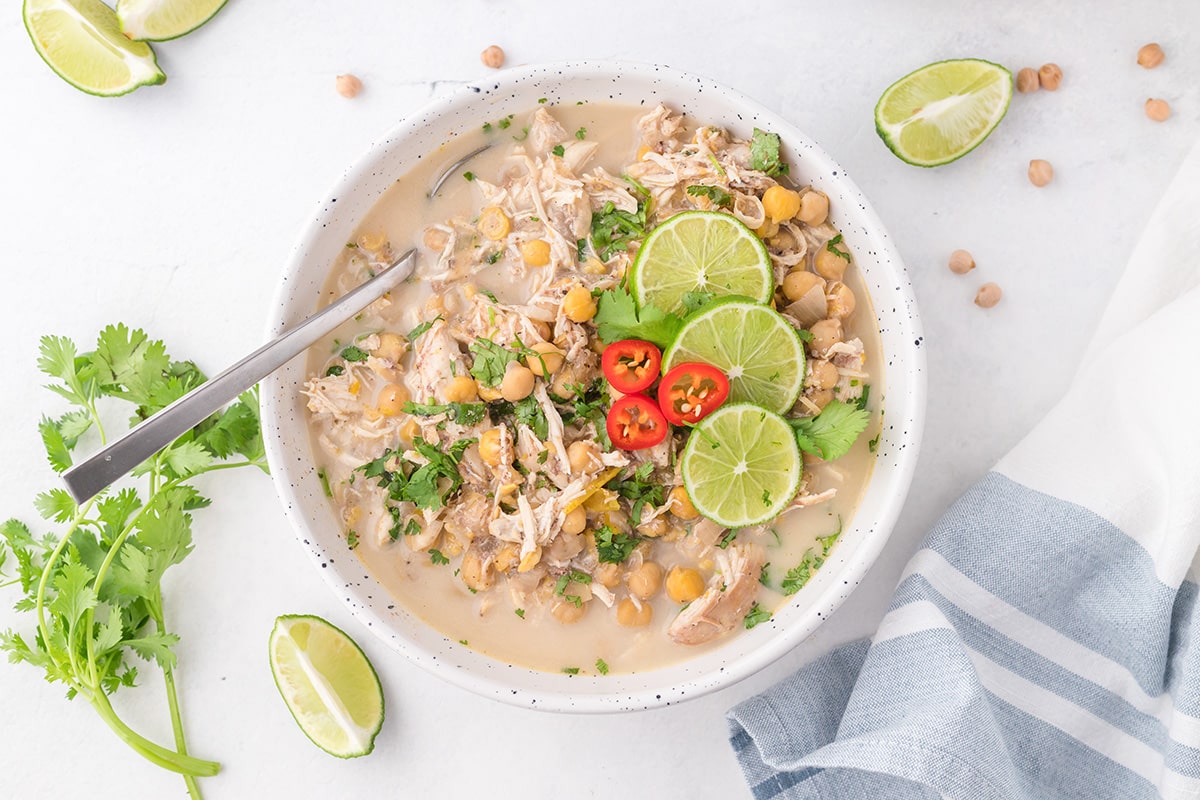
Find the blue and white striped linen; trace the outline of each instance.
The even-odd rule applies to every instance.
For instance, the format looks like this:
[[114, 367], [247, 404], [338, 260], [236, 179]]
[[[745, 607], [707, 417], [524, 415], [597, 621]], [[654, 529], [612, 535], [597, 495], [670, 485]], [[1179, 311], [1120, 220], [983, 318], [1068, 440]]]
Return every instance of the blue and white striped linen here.
[[730, 711], [731, 741], [755, 798], [950, 798], [954, 800], [1200, 798], [1200, 611], [1197, 607], [1200, 537], [1200, 171], [1200, 146], [1193, 150], [1151, 219], [1067, 396], [1016, 448], [947, 512], [909, 564], [875, 636], [833, 651], [774, 688]]

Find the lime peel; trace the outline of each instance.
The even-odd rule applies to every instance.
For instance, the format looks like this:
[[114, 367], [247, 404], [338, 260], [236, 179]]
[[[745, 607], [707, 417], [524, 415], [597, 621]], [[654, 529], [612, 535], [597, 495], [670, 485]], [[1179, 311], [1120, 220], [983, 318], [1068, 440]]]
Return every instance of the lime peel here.
[[1001, 65], [979, 59], [957, 59], [931, 63], [903, 76], [884, 91], [875, 108], [875, 121], [877, 133], [892, 152], [908, 164], [925, 167], [937, 166], [956, 160], [974, 149], [988, 137], [1006, 114], [1013, 92], [1012, 73]]
[[128, 38], [138, 41], [164, 41], [178, 38], [199, 28], [217, 14], [226, 4], [227, 0], [118, 0], [116, 11], [121, 29]]

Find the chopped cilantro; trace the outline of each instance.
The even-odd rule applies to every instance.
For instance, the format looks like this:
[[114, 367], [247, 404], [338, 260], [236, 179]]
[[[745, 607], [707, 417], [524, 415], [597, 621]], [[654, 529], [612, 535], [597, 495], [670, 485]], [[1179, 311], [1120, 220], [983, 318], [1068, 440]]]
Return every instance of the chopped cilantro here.
[[619, 564], [627, 560], [641, 539], [636, 536], [616, 531], [607, 524], [601, 524], [594, 533], [599, 560], [604, 563], [612, 563]]
[[346, 362], [365, 362], [369, 356], [367, 352], [355, 345], [349, 345], [342, 350], [340, 355]]
[[650, 481], [654, 466], [650, 461], [639, 466], [630, 477], [612, 483], [608, 486], [632, 502], [630, 518], [633, 525], [640, 525], [642, 513], [645, 505], [660, 506], [665, 502], [665, 490], [663, 486]]
[[356, 549], [359, 543], [359, 537], [356, 531], [349, 529], [346, 534], [346, 540], [348, 549], [352, 550]]
[[868, 448], [871, 453], [875, 453], [877, 450], [881, 435], [882, 434], [878, 434], [868, 442]]
[[492, 387], [499, 385], [503, 378], [508, 364], [515, 361], [519, 360], [519, 356], [511, 350], [488, 339], [478, 338], [468, 348], [475, 356], [470, 372], [472, 376], [487, 386]]
[[750, 609], [744, 619], [745, 629], [751, 629], [772, 617], [771, 612], [761, 608], [756, 601]]
[[503, 256], [503, 249], [497, 249], [484, 258], [486, 264], [492, 265], [499, 261]]
[[529, 395], [514, 404], [514, 415], [517, 422], [529, 426], [537, 437], [543, 441], [549, 437], [549, 425], [548, 420], [536, 397]]
[[664, 312], [652, 304], [646, 304], [639, 310], [629, 292], [622, 287], [618, 286], [601, 293], [597, 302], [597, 312], [592, 321], [597, 325], [599, 338], [607, 343], [633, 338], [649, 341], [665, 349], [671, 344], [683, 323], [679, 316]]
[[562, 157], [565, 153], [565, 149], [562, 144], [558, 144], [553, 147], [551, 152], [558, 157]]
[[430, 549], [429, 552], [431, 562], [435, 565], [446, 565], [450, 563], [450, 561], [439, 549]]
[[525, 141], [528, 136], [529, 132], [529, 126], [524, 126], [522, 129], [522, 134], [519, 136], [513, 136], [514, 141], [521, 142]]
[[842, 522], [839, 516], [838, 527], [833, 533], [825, 537], [818, 538], [817, 543], [818, 547], [810, 548], [805, 554], [798, 565], [789, 570], [781, 584], [781, 592], [786, 595], [793, 595], [808, 582], [812, 575], [822, 566], [834, 544], [842, 532]]
[[733, 529], [729, 529], [716, 544], [717, 547], [721, 549], [726, 549], [736, 540], [739, 530], [735, 528]]
[[770, 587], [768, 569], [770, 566], [770, 562], [765, 562], [760, 570], [759, 581], [761, 585]]
[[525, 609], [521, 608], [516, 608], [514, 612], [517, 616], [523, 619], [525, 618]]
[[698, 197], [707, 197], [714, 206], [727, 208], [732, 207], [733, 200], [731, 195], [720, 187], [695, 184], [687, 187], [686, 192], [689, 196]]
[[631, 212], [617, 209], [613, 201], [606, 202], [602, 208], [593, 214], [591, 230], [592, 242], [599, 257], [604, 260], [611, 258], [614, 253], [626, 249], [631, 243], [644, 237], [647, 231], [647, 220], [649, 201], [649, 192], [637, 182], [627, 178], [633, 187], [637, 198], [637, 211]]
[[810, 330], [804, 329], [797, 329], [796, 333], [803, 342], [807, 344], [811, 344], [813, 340], [813, 335]]
[[788, 174], [789, 168], [787, 164], [780, 159], [780, 137], [776, 134], [761, 130], [756, 127], [753, 131], [753, 135], [750, 143], [751, 155], [751, 168], [772, 176]]
[[[416, 468], [404, 461], [393, 450], [388, 450], [379, 458], [356, 468], [370, 478], [376, 478], [379, 486], [387, 491], [389, 508], [394, 520], [392, 539], [399, 538], [399, 518], [394, 503], [411, 502], [419, 508], [433, 510], [442, 508], [448, 499], [462, 485], [462, 477], [457, 467], [464, 451], [476, 439], [464, 439], [457, 441], [445, 453], [418, 436], [414, 441], [414, 448], [429, 462]], [[415, 534], [421, 531], [411, 519], [408, 527], [416, 527]], [[411, 532], [406, 528], [405, 535]], [[394, 461], [394, 468], [389, 468]]]
[[405, 403], [402, 409], [404, 413], [419, 416], [434, 416], [440, 414], [449, 414], [456, 423], [467, 426], [477, 425], [483, 420], [486, 414], [486, 405], [482, 403], [461, 403], [455, 402], [444, 404], [420, 404], [409, 401]]
[[342, 365], [332, 365], [325, 371], [325, 377], [336, 376], [344, 375], [345, 369]]
[[563, 667], [561, 671], [565, 674], [572, 675], [577, 675], [580, 671], [580, 667]]
[[788, 419], [789, 423], [795, 432], [798, 445], [802, 451], [814, 454], [827, 461], [839, 458], [847, 452], [866, 427], [870, 418], [870, 412], [839, 400], [832, 400], [817, 416]]
[[855, 403], [857, 409], [862, 410], [866, 410], [869, 400], [871, 387], [870, 384], [863, 384], [862, 393]]
[[595, 667], [598, 672], [602, 675], [607, 675], [609, 672], [609, 667], [607, 663], [601, 658], [597, 658], [595, 662]]
[[475, 180], [475, 176], [473, 172], [467, 171], [463, 173], [464, 179], [470, 182]]
[[404, 529], [403, 533], [407, 536], [414, 536], [421, 533], [421, 527], [415, 519], [409, 519], [409, 520]]
[[493, 128], [492, 123], [486, 121], [482, 126], [482, 130], [485, 134], [491, 132]]
[[332, 497], [332, 493], [325, 468], [321, 468], [317, 470], [317, 475], [321, 484], [325, 497]]
[[826, 245], [826, 249], [839, 257], [848, 261], [850, 260], [850, 256], [849, 252], [837, 248], [836, 245], [843, 242], [843, 235], [840, 233], [827, 241]]
[[409, 333], [407, 337], [411, 343], [413, 342], [432, 327], [435, 322], [444, 319], [440, 314], [433, 319], [423, 322], [414, 327]]
[[574, 134], [576, 139], [581, 140], [585, 140], [587, 133], [587, 127], [580, 127]]
[[544, 97], [538, 99], [538, 104], [545, 104], [548, 100], [548, 98]]
[[513, 118], [511, 114], [506, 117], [499, 120], [497, 124], [499, 128], [503, 130], [509, 128]]

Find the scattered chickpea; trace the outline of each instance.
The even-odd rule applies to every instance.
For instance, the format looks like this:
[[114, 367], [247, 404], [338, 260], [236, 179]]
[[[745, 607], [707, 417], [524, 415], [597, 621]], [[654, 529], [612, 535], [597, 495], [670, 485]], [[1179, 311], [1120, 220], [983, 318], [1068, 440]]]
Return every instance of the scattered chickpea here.
[[1156, 43], [1149, 43], [1140, 48], [1137, 55], [1137, 63], [1147, 69], [1152, 69], [1157, 67], [1162, 64], [1165, 59], [1165, 55], [1160, 45]]
[[582, 533], [586, 526], [586, 511], [581, 504], [566, 514], [562, 527], [563, 532], [569, 534], [577, 534]]
[[484, 66], [494, 69], [498, 69], [504, 64], [505, 56], [503, 49], [495, 45], [491, 45], [481, 52], [480, 59]]
[[410, 399], [410, 395], [407, 389], [402, 385], [394, 383], [388, 383], [382, 387], [378, 395], [376, 404], [380, 413], [386, 416], [395, 416], [402, 413], [403, 407]]
[[833, 399], [833, 393], [831, 389], [821, 389], [806, 395], [808, 400], [820, 409], [824, 409]]
[[1043, 187], [1049, 184], [1053, 179], [1054, 173], [1052, 165], [1047, 161], [1040, 159], [1034, 159], [1029, 162], [1028, 173], [1028, 177], [1031, 183], [1038, 187]]
[[801, 222], [811, 226], [819, 225], [825, 221], [828, 215], [829, 205], [828, 197], [822, 192], [813, 190], [806, 193], [801, 197], [800, 209], [797, 215]]
[[768, 188], [763, 195], [762, 200], [764, 210], [769, 218], [775, 224], [792, 218], [799, 212], [801, 204], [800, 197], [798, 193], [780, 185], [775, 185]]
[[960, 275], [968, 273], [976, 267], [976, 264], [971, 253], [962, 249], [958, 249], [951, 254], [949, 260], [949, 267], [952, 272]]
[[1059, 88], [1063, 75], [1061, 68], [1056, 64], [1052, 63], [1048, 63], [1041, 66], [1038, 71], [1038, 75], [1041, 87], [1049, 91], [1055, 91]]
[[837, 368], [830, 362], [823, 360], [811, 360], [808, 376], [805, 381], [806, 385], [815, 386], [819, 389], [831, 389], [838, 383], [839, 375]]
[[612, 563], [601, 563], [593, 573], [593, 579], [600, 584], [610, 589], [616, 588], [620, 581], [620, 569], [619, 565]]
[[852, 314], [856, 306], [856, 299], [852, 290], [845, 284], [839, 281], [834, 281], [829, 286], [826, 293], [827, 313], [828, 317], [847, 318]]
[[995, 283], [989, 282], [980, 287], [977, 293], [974, 301], [977, 306], [984, 308], [989, 308], [993, 307], [1000, 301], [1002, 294], [1001, 288]]
[[637, 525], [636, 531], [647, 538], [659, 538], [668, 533], [670, 527], [662, 515]]
[[499, 388], [487, 386], [481, 382], [476, 382], [476, 391], [479, 398], [486, 402], [493, 402], [502, 399], [502, 393]]
[[[842, 280], [849, 261], [834, 252], [825, 244], [819, 248], [814, 259], [814, 268], [817, 274], [829, 280]], [[844, 245], [833, 245], [844, 251]]]
[[541, 239], [536, 239], [525, 242], [520, 246], [520, 250], [523, 260], [528, 266], [535, 267], [540, 267], [545, 266], [550, 263], [551, 251], [549, 243]]
[[618, 624], [627, 627], [643, 627], [649, 624], [653, 615], [651, 606], [647, 603], [643, 603], [640, 608], [629, 598], [625, 598], [618, 604], [616, 613]]
[[362, 81], [353, 74], [343, 74], [336, 77], [335, 85], [338, 93], [345, 98], [353, 98], [357, 96], [363, 87]]
[[647, 600], [654, 596], [662, 585], [663, 571], [660, 565], [652, 561], [646, 561], [637, 569], [629, 573], [626, 580], [630, 593], [642, 600]]
[[693, 504], [686, 490], [683, 486], [675, 486], [668, 495], [668, 504], [671, 512], [678, 518], [682, 520], [692, 520], [698, 517], [699, 513]]
[[449, 238], [448, 234], [444, 231], [434, 227], [426, 228], [423, 237], [423, 243], [427, 249], [437, 252], [441, 252], [445, 247], [448, 242]]
[[446, 402], [468, 403], [477, 400], [477, 390], [475, 381], [471, 377], [464, 375], [459, 375], [452, 378], [444, 385], [442, 390]]
[[562, 624], [572, 624], [577, 622], [586, 614], [587, 604], [582, 602], [577, 606], [572, 602], [559, 599], [552, 605], [551, 610], [552, 615]]
[[822, 354], [835, 344], [843, 340], [842, 321], [838, 318], [819, 320], [809, 329], [813, 337], [810, 346], [810, 351], [815, 354]]
[[480, 456], [484, 462], [492, 466], [499, 466], [501, 457], [500, 452], [501, 432], [498, 427], [486, 431], [482, 433], [478, 444]]
[[568, 446], [567, 451], [572, 473], [583, 473], [597, 464], [596, 457], [598, 453], [596, 445], [589, 441], [579, 440]]
[[1026, 67], [1019, 70], [1016, 80], [1017, 90], [1022, 93], [1030, 93], [1039, 89], [1040, 85], [1040, 79], [1037, 71], [1031, 68]]
[[526, 355], [526, 363], [531, 371], [539, 377], [546, 377], [546, 373], [555, 373], [561, 368], [564, 362], [564, 354], [554, 344], [547, 342], [538, 342], [531, 346], [531, 349], [540, 355]]
[[705, 583], [699, 572], [694, 569], [675, 566], [669, 572], [666, 579], [666, 591], [671, 600], [678, 603], [687, 603], [701, 596], [705, 589]]
[[407, 443], [411, 444], [418, 433], [420, 429], [419, 425], [414, 417], [410, 417], [400, 426], [399, 433], [400, 438]]
[[407, 349], [407, 343], [404, 337], [392, 332], [384, 332], [379, 335], [379, 346], [371, 353], [376, 357], [390, 361], [394, 364], [399, 363]]
[[797, 301], [814, 288], [824, 285], [824, 280], [814, 273], [799, 269], [788, 273], [785, 277], [781, 287], [784, 295], [790, 303]]
[[492, 241], [498, 241], [505, 238], [511, 230], [511, 221], [501, 208], [495, 206], [490, 206], [482, 210], [476, 226], [480, 233]]
[[532, 393], [534, 386], [534, 375], [530, 369], [515, 362], [511, 362], [507, 367], [501, 383], [501, 392], [503, 399], [509, 402], [516, 402], [527, 397]]
[[1169, 118], [1171, 110], [1168, 102], [1164, 100], [1155, 98], [1149, 98], [1145, 104], [1145, 113], [1148, 118], [1157, 122], [1163, 122]]
[[597, 310], [597, 305], [589, 290], [585, 286], [577, 285], [568, 290], [563, 300], [562, 309], [565, 316], [573, 322], [581, 323], [593, 318]]
[[492, 583], [491, 564], [484, 564], [478, 553], [473, 550], [468, 550], [463, 556], [460, 566], [460, 577], [467, 586], [476, 591], [484, 591], [491, 587]]

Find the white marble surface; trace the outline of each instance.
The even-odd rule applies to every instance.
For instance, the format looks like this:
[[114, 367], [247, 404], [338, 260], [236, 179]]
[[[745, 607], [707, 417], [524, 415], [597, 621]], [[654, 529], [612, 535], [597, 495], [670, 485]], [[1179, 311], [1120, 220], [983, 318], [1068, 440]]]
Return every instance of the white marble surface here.
[[[1200, 129], [1200, 6], [1188, 0], [1094, 3], [949, 4], [941, 2], [797, 4], [691, 2], [668, 13], [666, 4], [436, 3], [415, 14], [391, 3], [350, 0], [337, 4], [234, 1], [207, 29], [159, 49], [169, 83], [115, 101], [90, 98], [62, 84], [35, 56], [13, 6], [0, 21], [0, 73], [8, 78], [0, 113], [0, 244], [7, 283], [0, 325], [0, 417], [6, 421], [0, 472], [0, 514], [34, 518], [30, 498], [53, 482], [34, 429], [39, 415], [58, 408], [34, 370], [37, 337], [53, 331], [87, 341], [107, 322], [123, 320], [165, 339], [171, 350], [214, 372], [259, 343], [279, 266], [327, 187], [371, 139], [426, 100], [485, 74], [477, 53], [489, 43], [504, 46], [512, 63], [586, 57], [660, 61], [737, 87], [796, 122], [837, 157], [873, 200], [909, 265], [924, 314], [931, 398], [919, 475], [894, 538], [862, 587], [817, 635], [773, 667], [721, 693], [660, 711], [600, 718], [544, 715], [475, 698], [419, 671], [357, 627], [296, 547], [265, 476], [205, 483], [219, 501], [197, 517], [197, 550], [168, 582], [168, 612], [181, 635], [181, 693], [193, 752], [223, 760], [223, 773], [203, 783], [207, 797], [748, 797], [725, 737], [724, 711], [835, 644], [871, 632], [907, 557], [942, 510], [1026, 431], [1061, 394], [1152, 207]], [[0, 749], [5, 797], [161, 798], [184, 795], [181, 781], [138, 760], [79, 702], [69, 703], [29, 667], [0, 665]], [[1018, 97], [992, 140], [958, 164], [926, 172], [898, 162], [873, 134], [872, 104], [891, 80], [931, 60], [976, 55], [1016, 68], [1056, 60], [1066, 75], [1060, 92]], [[277, 613], [318, 613], [355, 631], [385, 680], [389, 716], [372, 757], [341, 763], [311, 748], [275, 694], [265, 662], [267, 633]], [[122, 703], [136, 727], [165, 740], [169, 732], [158, 686], [148, 686]], [[1057, 170], [1054, 184], [1037, 191], [1024, 178], [1029, 158], [1048, 158]], [[970, 303], [978, 284], [991, 279], [1006, 290], [1002, 305], [986, 313]], [[367, 90], [352, 102], [333, 93], [333, 77], [348, 70], [362, 76]], [[950, 274], [944, 260], [958, 246], [972, 250], [980, 267], [966, 278]], [[1160, 40], [1169, 60], [1153, 72], [1133, 64], [1138, 46]], [[1140, 106], [1149, 95], [1167, 98], [1175, 114], [1165, 125], [1147, 121]], [[0, 628], [19, 622], [3, 600]]]

